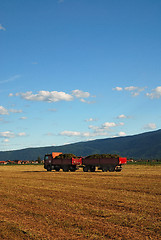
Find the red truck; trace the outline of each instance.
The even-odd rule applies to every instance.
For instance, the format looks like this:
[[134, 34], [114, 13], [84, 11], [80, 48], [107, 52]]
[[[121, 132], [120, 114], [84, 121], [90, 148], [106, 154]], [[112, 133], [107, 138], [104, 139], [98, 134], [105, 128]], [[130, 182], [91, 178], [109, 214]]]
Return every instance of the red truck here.
[[81, 156], [80, 158], [75, 157], [73, 154], [67, 154], [57, 153], [53, 152], [52, 154], [46, 154], [44, 158], [44, 168], [48, 170], [47, 171], [55, 170], [58, 171], [61, 169], [65, 172], [68, 172], [69, 170], [73, 172], [77, 170], [77, 166], [82, 165], [82, 160]]
[[44, 158], [44, 168], [48, 170], [46, 171], [50, 171], [54, 170], [58, 171], [61, 169], [65, 172], [70, 171], [68, 170], [75, 172], [79, 167], [83, 167], [83, 171], [86, 172], [90, 171], [95, 173], [96, 167], [104, 172], [110, 171], [111, 172], [115, 171], [119, 173], [122, 169], [122, 164], [126, 164], [127, 160], [128, 159], [124, 158], [115, 155], [103, 154], [91, 155], [87, 157], [84, 158], [80, 157], [76, 157], [75, 155], [71, 154], [63, 154], [58, 152], [58, 153], [53, 152], [52, 154], [46, 154]]

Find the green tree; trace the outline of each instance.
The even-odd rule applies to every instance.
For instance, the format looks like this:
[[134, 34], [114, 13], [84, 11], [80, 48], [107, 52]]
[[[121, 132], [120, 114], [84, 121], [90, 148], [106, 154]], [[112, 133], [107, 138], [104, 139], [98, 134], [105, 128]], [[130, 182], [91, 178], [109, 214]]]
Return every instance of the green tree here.
[[38, 163], [41, 163], [42, 161], [39, 155], [37, 159]]

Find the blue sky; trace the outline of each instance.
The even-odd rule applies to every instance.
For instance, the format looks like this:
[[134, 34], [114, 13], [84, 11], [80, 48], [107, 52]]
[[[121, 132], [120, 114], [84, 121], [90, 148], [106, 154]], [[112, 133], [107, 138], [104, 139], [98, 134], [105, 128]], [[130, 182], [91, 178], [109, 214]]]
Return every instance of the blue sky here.
[[0, 151], [33, 147], [57, 145], [102, 138], [125, 136], [136, 134], [161, 128], [161, 33], [160, 29], [161, 17], [161, 0], [155, 0], [44, 0], [14, 0], [0, 0], [0, 105]]

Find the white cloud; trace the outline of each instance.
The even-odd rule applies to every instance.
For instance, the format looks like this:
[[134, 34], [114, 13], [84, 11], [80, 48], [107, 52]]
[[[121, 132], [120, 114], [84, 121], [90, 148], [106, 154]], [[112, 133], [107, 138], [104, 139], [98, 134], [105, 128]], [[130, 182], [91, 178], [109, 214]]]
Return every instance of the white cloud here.
[[5, 83], [11, 82], [21, 77], [20, 75], [15, 75], [5, 80], [0, 81], [0, 84]]
[[108, 128], [113, 127], [117, 126], [116, 123], [112, 122], [104, 122], [106, 123], [102, 124], [102, 128], [105, 129], [110, 129]]
[[109, 129], [111, 128], [119, 126], [123, 126], [125, 124], [121, 122], [116, 124], [117, 123], [111, 122], [107, 122], [103, 123], [101, 126], [97, 126], [89, 125], [88, 128], [93, 130], [95, 134], [100, 135], [100, 134], [103, 135], [107, 135], [107, 131], [111, 130]]
[[129, 87], [128, 87], [123, 88], [127, 91], [134, 91], [138, 89], [138, 87], [131, 86]]
[[21, 137], [23, 136], [26, 136], [26, 133], [25, 132], [21, 132], [16, 135]]
[[116, 87], [112, 89], [118, 91], [124, 91], [122, 90], [126, 91], [129, 91], [133, 97], [135, 97], [139, 95], [140, 93], [140, 92], [144, 91], [146, 87], [141, 87], [133, 86], [130, 86], [126, 87], [123, 88], [121, 87]]
[[87, 132], [70, 131], [64, 131], [59, 134], [61, 135], [71, 137], [87, 137], [85, 138], [90, 137], [103, 136], [107, 135], [106, 136], [108, 135], [107, 132], [103, 132], [101, 129], [101, 131]]
[[91, 104], [95, 103], [95, 101], [88, 101], [84, 99], [80, 99], [80, 101], [84, 103]]
[[133, 92], [132, 95], [134, 97], [138, 96], [139, 94], [139, 92]]
[[151, 93], [148, 93], [145, 95], [152, 99], [157, 98], [161, 98], [161, 86], [156, 87], [154, 90], [153, 88]]
[[116, 87], [114, 88], [113, 89], [113, 90], [120, 91], [124, 90], [123, 89], [122, 87]]
[[120, 115], [116, 118], [120, 119], [124, 119], [128, 117], [123, 114]]
[[124, 124], [125, 123], [121, 122], [116, 125], [118, 126], [124, 126]]
[[64, 131], [60, 133], [60, 135], [69, 136], [79, 136], [82, 134], [80, 132], [74, 131]]
[[19, 120], [24, 120], [28, 118], [24, 116], [19, 118], [21, 119]]
[[0, 30], [6, 31], [4, 30], [6, 30], [2, 25], [1, 23], [0, 26]]
[[126, 136], [126, 133], [121, 131], [121, 132], [118, 133], [118, 136]]
[[89, 132], [86, 132], [82, 133], [82, 136], [85, 137], [89, 137], [93, 136], [93, 134]]
[[4, 138], [8, 137], [6, 138], [11, 138], [15, 137], [15, 134], [13, 132], [9, 131], [4, 131], [6, 132], [0, 132], [0, 137], [6, 137]]
[[2, 106], [0, 106], [0, 115], [9, 115], [9, 112], [14, 113], [22, 113], [22, 110], [10, 109], [8, 110]]
[[8, 115], [9, 114], [7, 109], [2, 106], [0, 106], [0, 115]]
[[91, 125], [89, 125], [88, 128], [93, 130], [97, 130], [101, 128], [100, 127]]
[[140, 93], [141, 92], [145, 90], [145, 87], [140, 88], [142, 87], [129, 86], [131, 87], [127, 87], [123, 88], [126, 90], [124, 91], [130, 91], [132, 96], [135, 97], [139, 95]]
[[[24, 99], [26, 100], [33, 101], [45, 101], [50, 102], [67, 101], [72, 101], [73, 99], [74, 98], [70, 95], [64, 92], [53, 91], [49, 92], [50, 91], [42, 91], [44, 90], [40, 91], [36, 94], [33, 94], [32, 91], [29, 91], [25, 93], [16, 93], [15, 96], [19, 96]], [[11, 93], [10, 96], [13, 96]]]
[[8, 138], [6, 139], [11, 138], [26, 136], [26, 133], [25, 132], [21, 132], [16, 134], [10, 131], [6, 131], [4, 132], [0, 132], [0, 137], [3, 138]]
[[87, 122], [97, 121], [97, 119], [91, 118], [84, 120]]
[[143, 128], [147, 130], [152, 130], [156, 129], [156, 124], [154, 123], [148, 123], [150, 124], [146, 124]]
[[14, 113], [22, 113], [22, 110], [10, 109], [9, 112]]
[[[68, 131], [66, 130], [58, 134], [61, 135], [71, 137], [83, 137], [87, 138], [99, 136], [109, 136], [109, 132], [111, 129], [111, 128], [119, 126], [123, 126], [124, 124], [125, 123], [121, 123], [121, 122], [117, 124], [113, 122], [106, 122], [104, 123], [100, 126], [89, 125], [88, 127], [91, 131], [86, 132], [72, 131]], [[123, 135], [122, 136], [126, 133], [122, 132], [121, 132], [119, 133]], [[94, 119], [89, 119], [92, 120]]]
[[89, 125], [88, 128], [92, 130], [93, 130], [94, 133], [102, 132], [104, 130], [102, 128], [97, 126]]
[[18, 96], [26, 100], [33, 101], [45, 101], [50, 102], [67, 101], [73, 101], [74, 97], [79, 98], [81, 102], [88, 103], [88, 104], [93, 103], [93, 102], [85, 100], [84, 98], [86, 98], [90, 97], [90, 93], [88, 92], [84, 92], [80, 90], [77, 89], [72, 91], [72, 94], [68, 94], [64, 92], [52, 91], [51, 92], [42, 90], [43, 91], [39, 91], [37, 94], [33, 94], [32, 91], [30, 91], [23, 93], [24, 92], [16, 93], [15, 95], [12, 93], [9, 94], [9, 97]]
[[7, 143], [8, 141], [9, 143], [9, 139], [4, 139], [3, 142]]
[[72, 95], [76, 97], [77, 98], [86, 98], [90, 97], [90, 93], [88, 92], [84, 92], [80, 90], [76, 89], [78, 90], [73, 90], [72, 93]]
[[87, 102], [85, 99], [81, 98], [80, 101], [84, 103], [88, 103]]

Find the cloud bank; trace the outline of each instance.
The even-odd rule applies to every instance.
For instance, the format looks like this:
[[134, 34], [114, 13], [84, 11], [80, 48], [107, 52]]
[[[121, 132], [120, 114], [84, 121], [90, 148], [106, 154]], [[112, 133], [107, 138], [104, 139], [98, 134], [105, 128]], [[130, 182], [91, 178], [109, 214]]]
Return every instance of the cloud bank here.
[[4, 30], [6, 30], [2, 25], [1, 23], [0, 26], [0, 30], [6, 31]]
[[2, 106], [0, 106], [0, 115], [8, 115], [9, 113], [7, 109]]
[[[138, 96], [141, 92], [146, 91], [144, 90], [148, 87], [141, 87], [143, 88], [134, 86], [130, 86], [128, 87], [123, 87], [125, 88], [120, 87], [116, 87], [111, 90], [118, 91], [126, 91], [130, 92], [133, 97], [134, 97]], [[161, 86], [159, 86], [154, 89], [152, 89], [150, 93], [146, 93], [145, 95], [151, 99], [157, 99], [161, 98]]]
[[26, 100], [33, 101], [41, 101], [52, 102], [56, 102], [64, 100], [65, 101], [72, 101], [73, 99], [74, 98], [70, 95], [63, 92], [51, 91], [52, 92], [46, 91], [40, 91], [36, 94], [33, 94], [32, 91], [29, 91], [25, 93], [16, 93], [16, 96], [20, 96], [22, 98]]
[[148, 130], [155, 130], [157, 128], [155, 123], [148, 123], [150, 124], [146, 124], [143, 128], [143, 129]]
[[14, 113], [22, 113], [23, 111], [22, 110], [10, 109], [8, 110], [2, 106], [0, 106], [0, 115], [9, 115], [9, 112]]
[[[106, 122], [104, 123], [100, 126], [96, 126], [90, 125], [88, 127], [91, 131], [92, 132], [87, 131], [89, 132], [70, 131], [66, 130], [59, 133], [59, 135], [63, 136], [72, 137], [86, 137], [90, 138], [88, 137], [104, 136], [108, 136], [111, 129], [112, 128], [120, 126], [122, 126], [125, 124], [121, 122], [119, 123], [110, 122]], [[126, 134], [127, 133], [121, 132], [116, 136], [125, 136]]]
[[88, 98], [90, 97], [90, 93], [88, 92], [84, 92], [80, 90], [77, 89], [72, 91], [71, 94], [66, 93], [61, 91], [62, 92], [54, 91], [46, 91], [42, 90], [35, 94], [31, 91], [28, 91], [24, 93], [16, 93], [15, 95], [12, 93], [9, 94], [10, 97], [16, 96], [20, 96], [23, 99], [30, 101], [41, 101], [50, 102], [67, 101], [73, 101], [74, 99], [74, 97], [80, 99], [81, 102], [85, 102], [90, 103], [83, 98]]
[[25, 132], [21, 132], [17, 134], [14, 133], [10, 131], [6, 131], [4, 132], [0, 132], [0, 137], [5, 138], [13, 138], [19, 136], [19, 137], [24, 136], [26, 136], [26, 133]]
[[126, 91], [130, 92], [133, 97], [135, 97], [139, 95], [140, 93], [140, 92], [144, 91], [146, 87], [140, 87], [134, 86], [130, 86], [128, 87], [123, 87], [125, 88], [119, 87], [112, 88], [114, 89], [112, 90], [119, 91]]
[[151, 93], [147, 93], [146, 96], [152, 99], [157, 98], [161, 98], [161, 86], [159, 86], [154, 89], [152, 89]]

